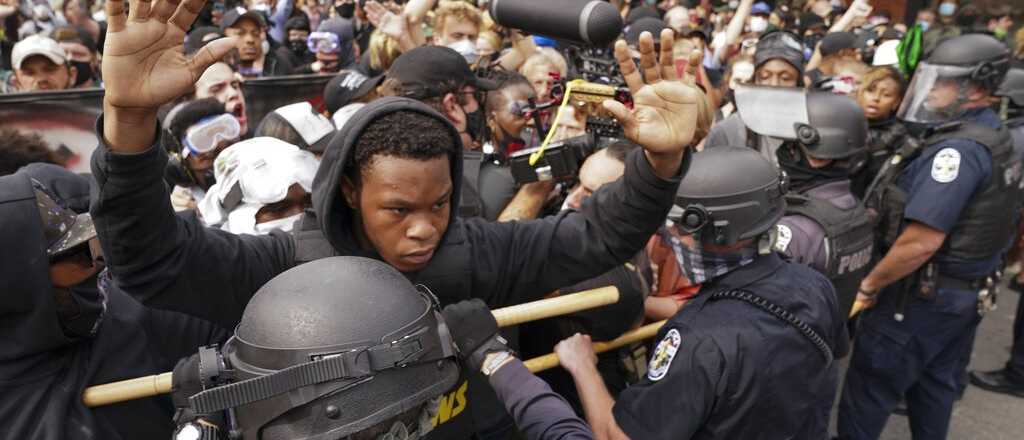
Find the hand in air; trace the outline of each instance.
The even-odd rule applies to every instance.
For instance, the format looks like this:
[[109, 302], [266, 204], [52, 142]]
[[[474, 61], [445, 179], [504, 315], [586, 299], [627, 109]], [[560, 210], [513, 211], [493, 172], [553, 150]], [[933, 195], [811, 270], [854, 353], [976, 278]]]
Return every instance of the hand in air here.
[[205, 0], [130, 0], [130, 13], [125, 14], [125, 0], [108, 0], [105, 6], [108, 24], [102, 68], [105, 88], [105, 101], [107, 105], [124, 109], [153, 109], [191, 91], [196, 81], [208, 67], [228, 53], [235, 45], [233, 38], [223, 38], [208, 43], [193, 56], [183, 55], [183, 42], [187, 31], [204, 5]]

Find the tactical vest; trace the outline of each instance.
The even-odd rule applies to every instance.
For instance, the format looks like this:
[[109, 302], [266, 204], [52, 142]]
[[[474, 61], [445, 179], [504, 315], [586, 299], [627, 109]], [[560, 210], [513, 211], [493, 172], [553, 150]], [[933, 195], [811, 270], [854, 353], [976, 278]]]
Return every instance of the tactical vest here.
[[[455, 387], [441, 396], [440, 408], [435, 420], [435, 429], [428, 434], [426, 439], [473, 439], [478, 426], [484, 428], [506, 413], [504, 408], [483, 376], [479, 374], [469, 374], [464, 368]], [[424, 284], [445, 305], [468, 299], [472, 291], [471, 250], [466, 237], [465, 225], [460, 219], [453, 217], [446, 234], [427, 267], [416, 274], [405, 274], [415, 284]], [[295, 266], [318, 259], [339, 255], [319, 227], [315, 212], [307, 210], [292, 234], [295, 242]]]
[[[1014, 165], [1018, 160], [1013, 153], [1012, 140], [1009, 131], [1002, 127], [998, 130], [972, 123], [962, 122], [944, 130], [940, 129], [925, 138], [922, 150], [953, 139], [964, 139], [976, 142], [984, 146], [991, 156], [992, 173], [967, 204], [939, 252], [943, 255], [962, 260], [983, 260], [991, 257], [1009, 244], [1015, 232], [1014, 223], [1017, 213], [1013, 207], [1018, 206], [1020, 173], [1013, 173]], [[885, 253], [893, 245], [905, 226], [903, 216], [908, 194], [896, 185], [899, 176], [908, 164], [919, 152], [913, 152], [894, 166], [885, 167], [879, 176], [876, 190], [866, 196], [869, 208], [876, 205], [879, 210], [880, 241]]]
[[787, 198], [786, 215], [799, 215], [810, 219], [817, 223], [825, 232], [826, 264], [827, 271], [824, 275], [833, 283], [842, 316], [848, 316], [854, 302], [861, 281], [872, 267], [874, 243], [873, 225], [867, 212], [862, 205], [858, 204], [846, 210], [837, 207], [827, 200], [818, 199], [799, 194], [789, 194]]

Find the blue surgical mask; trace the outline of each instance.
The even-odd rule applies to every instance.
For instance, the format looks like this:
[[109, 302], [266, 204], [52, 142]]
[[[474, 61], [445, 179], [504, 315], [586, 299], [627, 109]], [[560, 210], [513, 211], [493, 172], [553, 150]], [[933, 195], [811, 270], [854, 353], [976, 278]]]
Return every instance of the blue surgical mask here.
[[943, 16], [952, 16], [956, 11], [957, 5], [953, 3], [941, 3], [938, 8], [939, 14]]
[[930, 27], [930, 23], [925, 21], [921, 21], [917, 22], [917, 25], [920, 26], [922, 32], [926, 32], [929, 28]]

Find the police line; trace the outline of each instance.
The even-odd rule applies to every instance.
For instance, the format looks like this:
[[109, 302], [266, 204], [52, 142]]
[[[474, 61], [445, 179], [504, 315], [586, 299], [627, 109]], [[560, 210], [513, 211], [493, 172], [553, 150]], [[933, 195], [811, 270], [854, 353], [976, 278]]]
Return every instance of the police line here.
[[[43, 92], [0, 94], [0, 126], [40, 135], [66, 164], [67, 168], [75, 172], [89, 172], [90, 157], [98, 142], [95, 132], [95, 124], [102, 111], [103, 89], [95, 88]], [[309, 102], [317, 109], [322, 108], [322, 91], [332, 75], [293, 75], [289, 76], [249, 79], [244, 81], [241, 86], [246, 102], [246, 118], [253, 123], [249, 126], [254, 128], [265, 115], [282, 106], [303, 101]]]
[[[499, 327], [507, 327], [538, 320], [577, 312], [615, 303], [619, 301], [619, 291], [614, 285], [600, 288], [526, 303], [494, 310], [492, 312]], [[83, 391], [83, 401], [87, 407], [95, 407], [169, 393], [172, 386], [172, 372], [143, 377], [89, 387]]]

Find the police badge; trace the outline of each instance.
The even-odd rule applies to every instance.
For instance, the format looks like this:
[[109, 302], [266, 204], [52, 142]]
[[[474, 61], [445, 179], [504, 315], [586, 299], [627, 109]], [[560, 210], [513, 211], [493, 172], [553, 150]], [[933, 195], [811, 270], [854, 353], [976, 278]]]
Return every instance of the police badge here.
[[663, 339], [659, 342], [649, 363], [647, 378], [652, 381], [657, 381], [666, 376], [672, 362], [681, 342], [681, 337], [678, 329], [670, 329]]

